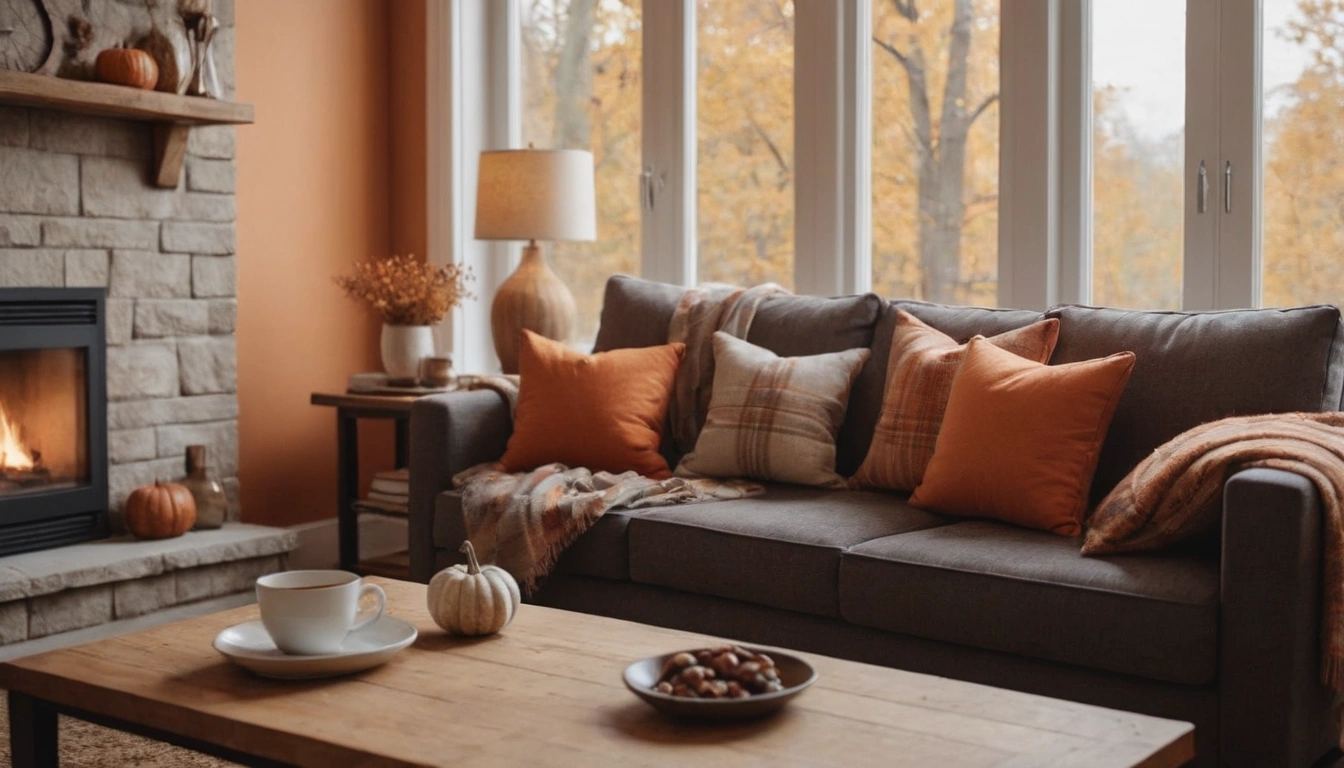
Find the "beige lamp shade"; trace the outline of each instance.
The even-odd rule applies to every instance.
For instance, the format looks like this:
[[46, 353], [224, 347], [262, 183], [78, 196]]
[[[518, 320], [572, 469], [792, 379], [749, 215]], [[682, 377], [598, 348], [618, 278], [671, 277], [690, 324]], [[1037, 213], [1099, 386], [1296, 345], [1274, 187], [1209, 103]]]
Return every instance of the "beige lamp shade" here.
[[487, 240], [538, 240], [591, 241], [596, 239], [596, 222], [593, 155], [581, 150], [526, 150], [484, 151], [480, 157], [476, 206], [475, 238]]

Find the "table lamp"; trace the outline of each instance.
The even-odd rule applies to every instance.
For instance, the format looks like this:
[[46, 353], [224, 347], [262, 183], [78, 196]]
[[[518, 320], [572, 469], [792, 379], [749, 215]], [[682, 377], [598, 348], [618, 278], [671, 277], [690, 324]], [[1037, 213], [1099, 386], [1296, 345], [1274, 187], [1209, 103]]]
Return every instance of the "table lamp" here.
[[530, 148], [523, 150], [485, 151], [480, 156], [476, 208], [475, 238], [485, 240], [528, 240], [517, 269], [499, 286], [492, 304], [491, 317], [494, 345], [504, 373], [516, 373], [523, 328], [559, 341], [568, 341], [576, 320], [576, 308], [571, 292], [547, 264], [537, 240], [586, 241], [596, 240], [596, 222], [593, 155], [583, 150], [539, 150]]

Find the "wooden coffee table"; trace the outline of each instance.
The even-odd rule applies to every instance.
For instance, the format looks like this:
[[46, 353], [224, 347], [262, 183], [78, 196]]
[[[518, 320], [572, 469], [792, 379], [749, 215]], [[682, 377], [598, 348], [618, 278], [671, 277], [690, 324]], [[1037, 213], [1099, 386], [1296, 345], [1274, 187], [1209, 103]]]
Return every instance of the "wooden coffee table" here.
[[415, 622], [422, 636], [388, 665], [351, 677], [295, 683], [262, 679], [226, 663], [210, 646], [217, 631], [257, 616], [255, 605], [0, 664], [0, 686], [9, 690], [12, 746], [16, 767], [56, 765], [56, 714], [61, 713], [252, 765], [341, 766], [520, 765], [910, 765], [1003, 765], [1176, 766], [1194, 756], [1191, 724], [812, 655], [820, 680], [781, 714], [767, 719], [721, 726], [666, 720], [624, 689], [620, 674], [629, 661], [670, 650], [705, 646], [718, 642], [705, 636], [527, 605], [502, 635], [472, 640], [448, 637], [427, 616], [423, 585], [372, 578], [387, 591], [389, 613]]

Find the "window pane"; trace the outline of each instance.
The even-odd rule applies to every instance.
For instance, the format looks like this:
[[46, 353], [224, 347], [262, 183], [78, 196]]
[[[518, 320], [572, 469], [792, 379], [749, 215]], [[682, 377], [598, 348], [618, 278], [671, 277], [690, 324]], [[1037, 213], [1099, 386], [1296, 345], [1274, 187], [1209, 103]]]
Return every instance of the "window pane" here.
[[1266, 0], [1263, 15], [1263, 142], [1264, 173], [1263, 226], [1263, 305], [1280, 306], [1321, 302], [1340, 303], [1344, 288], [1344, 125], [1344, 13], [1344, 5], [1320, 0]]
[[[1186, 17], [1184, 3], [1167, 0], [1094, 0], [1092, 7], [1092, 54], [1094, 118], [1093, 151], [1093, 302], [1098, 304], [1123, 307], [1177, 309], [1181, 306], [1183, 263], [1183, 207], [1185, 27]], [[1209, 168], [1211, 188], [1217, 188], [1212, 177], [1216, 169]]]
[[953, 303], [991, 305], [996, 302], [997, 278], [999, 110], [999, 0], [937, 0], [920, 4], [883, 0], [874, 0], [873, 102], [872, 117], [874, 141], [872, 151], [873, 289], [881, 295]]
[[793, 113], [794, 12], [792, 0], [699, 0], [697, 5], [698, 41], [698, 277], [701, 282], [716, 281], [742, 285], [772, 281], [791, 288], [794, 258]]
[[523, 141], [539, 148], [589, 148], [594, 154], [599, 238], [592, 243], [547, 243], [553, 268], [574, 293], [579, 313], [575, 342], [595, 338], [605, 281], [613, 273], [639, 274], [640, 244], [639, 174], [641, 166], [640, 112], [641, 108], [641, 0], [523, 0]]

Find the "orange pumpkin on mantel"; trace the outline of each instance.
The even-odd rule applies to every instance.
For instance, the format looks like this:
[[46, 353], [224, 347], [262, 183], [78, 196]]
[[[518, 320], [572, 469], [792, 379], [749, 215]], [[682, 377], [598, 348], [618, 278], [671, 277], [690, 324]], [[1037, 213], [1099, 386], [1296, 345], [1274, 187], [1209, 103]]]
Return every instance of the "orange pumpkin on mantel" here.
[[142, 89], [155, 89], [160, 69], [149, 52], [132, 48], [112, 48], [100, 51], [95, 61], [95, 74], [100, 81]]
[[187, 487], [174, 483], [158, 482], [138, 488], [132, 492], [126, 501], [124, 515], [127, 528], [138, 539], [162, 539], [180, 536], [191, 529], [195, 523], [197, 512], [194, 499]]

